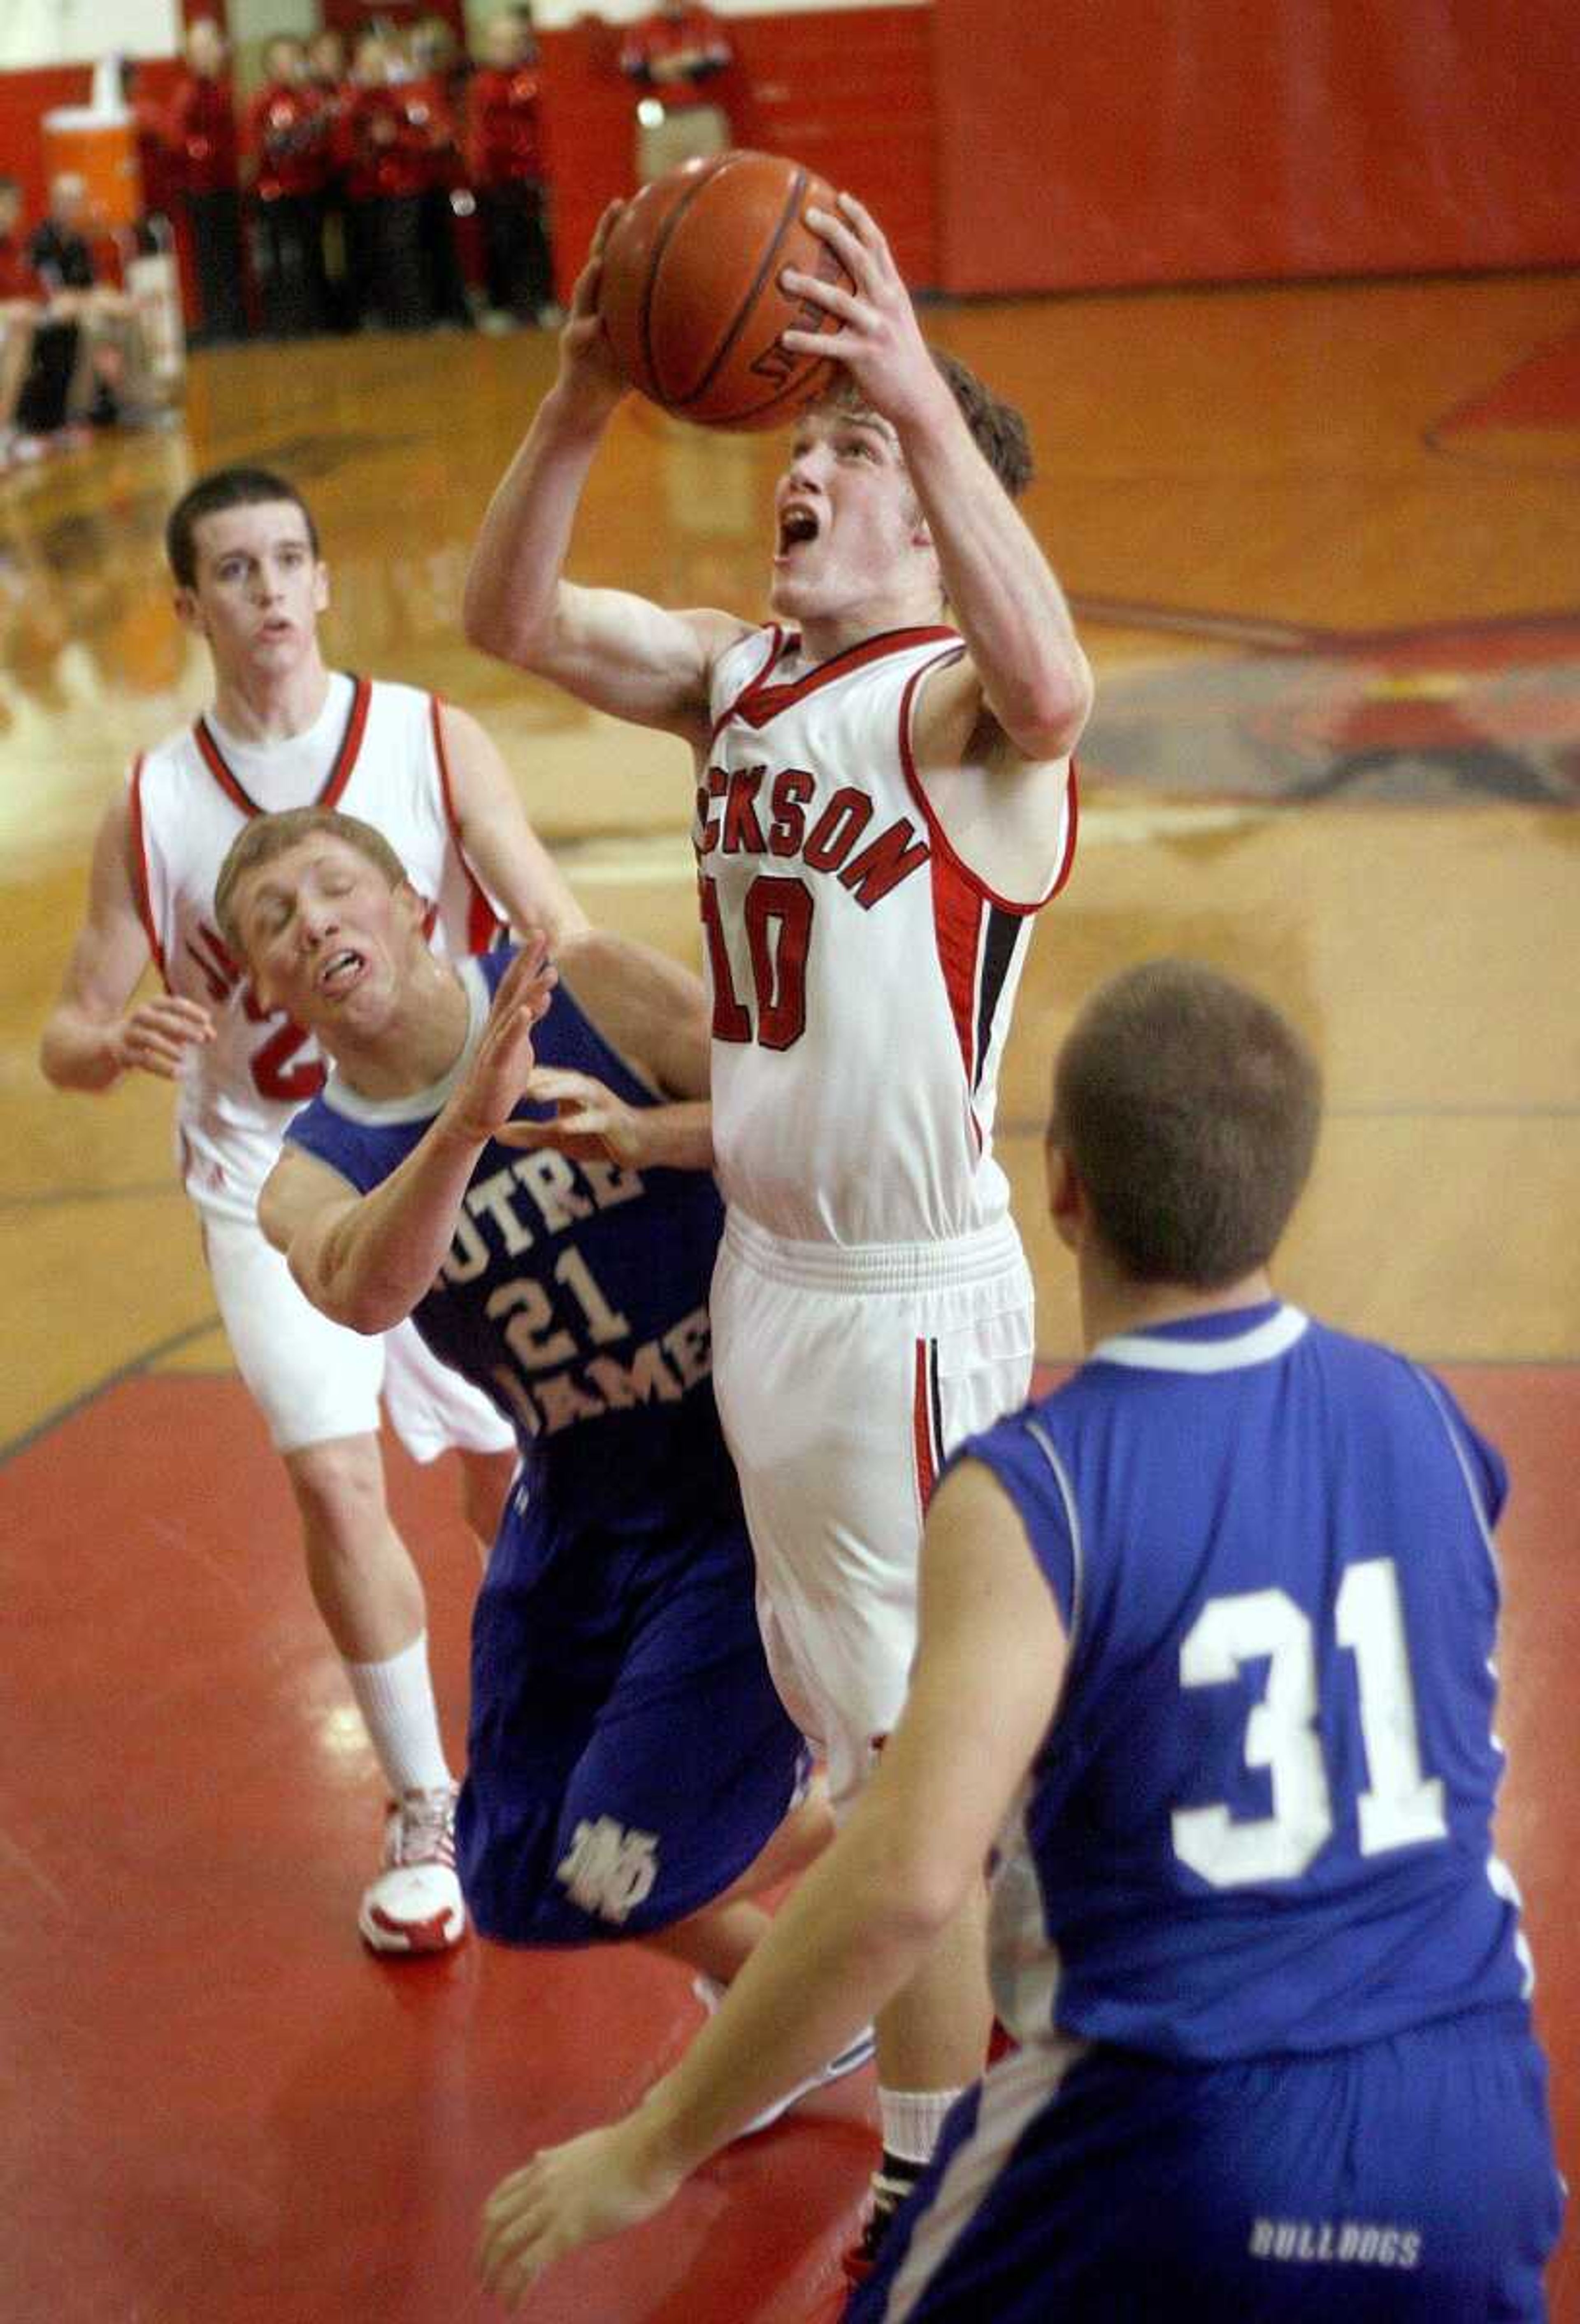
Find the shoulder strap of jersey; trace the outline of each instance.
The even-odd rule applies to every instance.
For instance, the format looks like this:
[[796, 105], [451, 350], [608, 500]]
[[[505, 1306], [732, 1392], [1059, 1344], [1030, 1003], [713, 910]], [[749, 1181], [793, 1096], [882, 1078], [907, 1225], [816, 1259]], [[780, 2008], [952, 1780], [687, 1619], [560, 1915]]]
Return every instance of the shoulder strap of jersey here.
[[164, 955], [152, 905], [143, 814], [142, 788], [145, 753], [139, 753], [132, 765], [128, 786], [133, 859], [132, 869], [134, 898], [155, 967], [169, 987]]
[[506, 921], [485, 890], [468, 856], [463, 840], [459, 816], [455, 804], [443, 732], [442, 714], [445, 705], [443, 697], [433, 693], [428, 696], [430, 733], [438, 772], [443, 807], [455, 855], [467, 882], [466, 932], [467, 951], [486, 954], [506, 934]]

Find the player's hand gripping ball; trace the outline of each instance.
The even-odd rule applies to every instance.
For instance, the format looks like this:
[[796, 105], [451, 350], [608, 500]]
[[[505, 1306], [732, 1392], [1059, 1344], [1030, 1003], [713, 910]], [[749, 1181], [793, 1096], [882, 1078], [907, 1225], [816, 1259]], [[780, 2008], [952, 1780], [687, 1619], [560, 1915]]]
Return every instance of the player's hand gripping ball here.
[[633, 388], [673, 414], [703, 425], [739, 430], [776, 429], [829, 385], [833, 362], [784, 347], [779, 335], [788, 327], [828, 333], [841, 327], [837, 318], [808, 300], [791, 297], [779, 285], [786, 266], [850, 289], [850, 276], [827, 244], [804, 222], [808, 205], [835, 210], [833, 190], [804, 167], [778, 157], [739, 150], [685, 163], [645, 187], [616, 219], [603, 251], [597, 302], [615, 359]]

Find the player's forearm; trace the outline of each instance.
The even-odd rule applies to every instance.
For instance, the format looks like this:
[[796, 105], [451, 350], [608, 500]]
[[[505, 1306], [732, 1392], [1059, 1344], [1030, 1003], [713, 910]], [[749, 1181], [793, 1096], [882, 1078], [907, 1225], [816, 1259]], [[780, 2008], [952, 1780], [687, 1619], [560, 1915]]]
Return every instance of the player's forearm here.
[[122, 1078], [126, 1069], [118, 1049], [120, 1020], [102, 1021], [76, 1008], [58, 1007], [47, 1021], [40, 1042], [39, 1059], [43, 1075], [54, 1087], [94, 1094], [110, 1089]]
[[[379, 1187], [323, 1222], [310, 1223], [287, 1240], [286, 1250], [292, 1274], [309, 1300], [330, 1318], [363, 1333], [383, 1333], [407, 1318], [430, 1287], [449, 1249], [456, 1216], [485, 1138], [459, 1134], [442, 1113], [417, 1148]], [[266, 1207], [261, 1213], [266, 1234], [277, 1240]]]
[[1027, 760], [1060, 759], [1073, 748], [1091, 706], [1091, 675], [1062, 590], [1043, 551], [953, 411], [905, 429], [904, 439], [907, 466], [928, 521], [953, 620], [966, 640], [990, 708], [1015, 749]]
[[838, 1843], [806, 1874], [731, 1987], [723, 2009], [701, 2031], [677, 2066], [651, 2090], [638, 2117], [663, 2167], [689, 2173], [740, 2131], [752, 2117], [845, 2046], [918, 1969], [960, 1902], [951, 1888], [931, 1896], [895, 1862], [888, 1835], [880, 1821], [854, 1819]]
[[679, 1102], [647, 1109], [632, 1110], [631, 1121], [639, 1146], [631, 1165], [638, 1170], [658, 1168], [712, 1170], [714, 1161], [712, 1106], [708, 1100]]
[[562, 378], [545, 399], [525, 439], [492, 496], [469, 567], [462, 616], [466, 638], [477, 648], [526, 669], [550, 667], [560, 588], [580, 498], [614, 404]]

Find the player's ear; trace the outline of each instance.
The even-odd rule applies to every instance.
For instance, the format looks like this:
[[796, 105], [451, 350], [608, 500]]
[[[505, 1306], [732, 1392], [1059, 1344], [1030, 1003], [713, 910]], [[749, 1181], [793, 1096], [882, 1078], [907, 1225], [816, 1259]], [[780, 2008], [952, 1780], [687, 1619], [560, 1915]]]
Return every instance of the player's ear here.
[[175, 589], [172, 598], [173, 609], [179, 621], [186, 627], [198, 634], [205, 633], [205, 625], [196, 592], [190, 587], [181, 584]]
[[1061, 1241], [1073, 1251], [1077, 1247], [1080, 1224], [1085, 1212], [1084, 1193], [1067, 1150], [1051, 1139], [1044, 1148], [1050, 1215]]
[[330, 601], [328, 567], [321, 559], [315, 566], [313, 604], [315, 612], [321, 613], [327, 610]]

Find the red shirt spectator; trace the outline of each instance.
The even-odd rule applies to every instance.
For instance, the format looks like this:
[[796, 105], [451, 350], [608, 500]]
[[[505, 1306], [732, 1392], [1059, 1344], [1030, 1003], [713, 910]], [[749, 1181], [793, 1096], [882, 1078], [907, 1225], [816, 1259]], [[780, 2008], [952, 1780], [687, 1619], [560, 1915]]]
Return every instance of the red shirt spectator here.
[[652, 89], [668, 110], [714, 101], [702, 85], [732, 62], [733, 51], [721, 23], [706, 7], [680, 5], [672, 0], [663, 10], [634, 24], [620, 51], [620, 69], [629, 78]]
[[253, 191], [264, 202], [321, 192], [329, 173], [330, 111], [317, 90], [308, 85], [280, 81], [262, 87], [252, 99], [243, 120], [241, 143], [252, 174]]
[[543, 176], [540, 122], [540, 78], [535, 67], [525, 64], [507, 69], [486, 65], [473, 72], [466, 90], [465, 156], [470, 182], [481, 189], [520, 180], [538, 181]]
[[187, 70], [176, 87], [168, 113], [172, 182], [188, 194], [217, 193], [235, 187], [238, 181], [238, 138], [233, 94], [230, 80]]
[[354, 200], [400, 198], [419, 194], [435, 182], [446, 149], [455, 143], [454, 125], [429, 82], [355, 87], [338, 124], [341, 159], [348, 197]]

